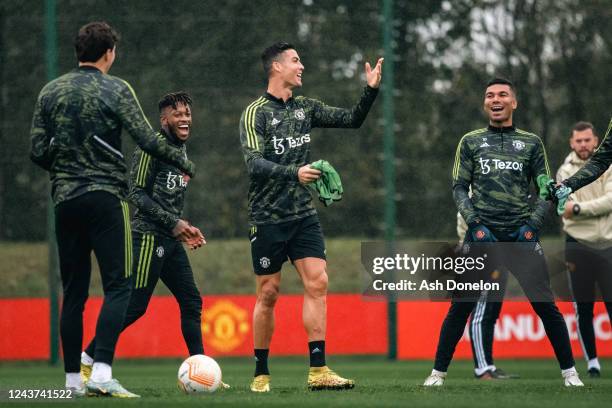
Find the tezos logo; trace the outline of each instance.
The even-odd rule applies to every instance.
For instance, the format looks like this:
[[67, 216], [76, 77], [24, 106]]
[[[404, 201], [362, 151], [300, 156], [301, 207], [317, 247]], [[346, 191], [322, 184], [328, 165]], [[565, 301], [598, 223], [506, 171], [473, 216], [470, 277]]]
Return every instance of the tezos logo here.
[[285, 153], [285, 146], [284, 142], [286, 141], [288, 148], [292, 149], [301, 146], [305, 143], [310, 143], [310, 134], [306, 134], [295, 138], [291, 137], [283, 138], [278, 138], [275, 136], [273, 136], [272, 141], [274, 148], [275, 154], [279, 155]]
[[187, 184], [189, 180], [189, 178], [190, 177], [181, 175], [175, 174], [169, 171], [167, 177], [166, 184], [168, 189], [171, 190], [175, 189], [177, 186], [184, 187], [182, 188], [187, 187]]
[[156, 250], [156, 253], [159, 258], [162, 258], [164, 254], [164, 250], [163, 246], [159, 246]]
[[294, 114], [296, 119], [299, 120], [304, 120], [305, 118], [305, 113], [303, 109], [301, 108], [299, 109], [297, 109]]
[[497, 159], [487, 159], [479, 158], [479, 162], [483, 175], [490, 173], [492, 167], [497, 170], [505, 170], [522, 171], [523, 167], [523, 163], [512, 161], [505, 161]]
[[515, 149], [515, 150], [519, 151], [524, 149], [526, 145], [525, 144], [525, 143], [519, 140], [513, 140], [512, 144]]
[[259, 261], [262, 268], [267, 269], [270, 265], [270, 259], [266, 257], [261, 257]]

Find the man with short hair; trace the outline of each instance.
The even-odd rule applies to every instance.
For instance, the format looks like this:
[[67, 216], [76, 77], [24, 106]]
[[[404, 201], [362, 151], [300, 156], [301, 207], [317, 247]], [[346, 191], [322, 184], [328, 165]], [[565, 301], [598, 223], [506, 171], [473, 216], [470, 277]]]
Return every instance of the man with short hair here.
[[[198, 236], [188, 243], [191, 249], [196, 249], [206, 242], [199, 229], [191, 225], [182, 218], [184, 199], [189, 180], [176, 166], [170, 165], [152, 157], [140, 148], [136, 146], [131, 167], [129, 199], [137, 207], [132, 224], [134, 248], [133, 255], [137, 262], [133, 263], [132, 279], [133, 289], [123, 325], [122, 331], [139, 319], [145, 313], [159, 278], [168, 287], [179, 304], [182, 333], [190, 355], [204, 354], [201, 329], [201, 317], [202, 301], [186, 252], [180, 239], [180, 234], [190, 229]], [[172, 145], [179, 149], [186, 155], [186, 143], [191, 134], [192, 120], [192, 98], [185, 92], [178, 92], [165, 95], [158, 103], [161, 127], [159, 134]], [[89, 380], [96, 344], [95, 337], [81, 355], [81, 372], [84, 380]]]
[[565, 203], [571, 193], [574, 192], [598, 179], [609, 167], [612, 163], [612, 137], [608, 137], [612, 128], [612, 117], [605, 135], [600, 145], [595, 152], [580, 170], [568, 178], [554, 186], [552, 193], [554, 195], [553, 199], [561, 203]]
[[[537, 235], [549, 206], [547, 202], [539, 200], [533, 210], [528, 204], [529, 186], [541, 174], [549, 175], [549, 170], [544, 146], [539, 136], [516, 128], [513, 122], [513, 113], [517, 106], [514, 87], [508, 79], [496, 78], [488, 82], [484, 96], [484, 110], [489, 120], [489, 126], [465, 134], [458, 143], [453, 170], [453, 196], [460, 212], [469, 227], [466, 237], [468, 251], [478, 250], [483, 243], [504, 242], [520, 242], [518, 249], [502, 251], [490, 246], [493, 255], [487, 260], [488, 268], [506, 267], [514, 274], [541, 320], [559, 362], [565, 386], [583, 386], [575, 369], [568, 331], [563, 317], [555, 304], [549, 281], [545, 260]], [[477, 302], [470, 298], [460, 298], [461, 293], [455, 293], [448, 313], [442, 325], [433, 371], [424, 382], [424, 386], [442, 386], [457, 344], [462, 336], [468, 318]], [[473, 197], [468, 193], [471, 186]]]
[[[127, 195], [126, 168], [121, 150], [121, 130], [125, 129], [140, 147], [149, 154], [175, 166], [188, 175], [193, 176], [195, 167], [182, 152], [154, 132], [143, 113], [134, 91], [126, 81], [107, 74], [114, 61], [118, 34], [105, 22], [92, 22], [80, 28], [75, 41], [75, 48], [79, 64], [78, 68], [48, 83], [40, 92], [34, 111], [31, 132], [31, 159], [50, 173], [53, 201], [55, 205], [55, 224], [63, 289], [63, 300], [60, 325], [66, 376], [66, 387], [76, 395], [84, 395], [86, 391], [80, 376], [79, 356], [82, 348], [83, 327], [82, 314], [87, 297], [91, 272], [90, 256], [93, 249], [99, 265], [104, 292], [104, 300], [96, 327], [96, 344], [92, 377], [86, 386], [90, 394], [123, 397], [138, 397], [125, 389], [113, 378], [111, 368], [116, 344], [123, 322], [131, 293], [130, 278], [132, 267], [132, 246], [128, 205], [124, 200]], [[195, 232], [186, 230], [184, 235], [191, 237]]]
[[254, 351], [256, 364], [254, 378], [250, 387], [253, 392], [269, 392], [270, 378], [267, 362], [274, 325], [274, 308], [279, 294], [282, 264], [288, 259], [293, 263], [304, 285], [303, 322], [308, 335], [310, 360], [308, 387], [312, 390], [354, 388], [354, 381], [340, 377], [326, 366], [325, 355], [327, 275], [325, 249], [321, 227], [307, 185], [320, 177], [320, 171], [310, 167], [310, 130], [317, 127], [336, 128], [358, 128], [365, 119], [378, 91], [381, 78], [382, 57], [372, 70], [369, 63], [365, 64], [366, 87], [358, 103], [351, 109], [331, 107], [317, 100], [299, 96], [293, 98], [293, 90], [301, 86], [304, 67], [294, 46], [281, 42], [272, 45], [263, 52], [262, 61], [268, 80], [267, 92], [247, 107], [240, 120], [240, 139], [250, 180], [248, 199], [252, 260], [255, 273], [257, 298], [253, 315]]
[[[593, 378], [600, 377], [601, 367], [597, 357], [593, 320], [594, 303], [596, 298], [595, 287], [599, 286], [609, 317], [612, 322], [612, 276], [610, 272], [612, 260], [612, 171], [610, 167], [597, 181], [587, 185], [569, 196], [563, 216], [563, 228], [566, 233], [566, 260], [576, 312], [579, 336], [588, 367], [588, 375]], [[561, 181], [570, 177], [580, 169], [594, 153], [598, 143], [598, 139], [592, 124], [588, 122], [579, 122], [574, 125], [569, 141], [572, 151], [557, 172], [557, 181]]]

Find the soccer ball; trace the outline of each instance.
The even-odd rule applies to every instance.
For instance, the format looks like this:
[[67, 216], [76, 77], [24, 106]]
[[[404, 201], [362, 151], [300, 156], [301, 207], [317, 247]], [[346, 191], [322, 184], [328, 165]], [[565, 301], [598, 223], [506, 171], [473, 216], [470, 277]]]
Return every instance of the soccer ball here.
[[178, 385], [181, 390], [188, 394], [205, 392], [212, 393], [218, 388], [221, 383], [222, 377], [221, 369], [217, 362], [210, 357], [203, 355], [193, 355], [186, 359], [181, 365], [178, 371]]

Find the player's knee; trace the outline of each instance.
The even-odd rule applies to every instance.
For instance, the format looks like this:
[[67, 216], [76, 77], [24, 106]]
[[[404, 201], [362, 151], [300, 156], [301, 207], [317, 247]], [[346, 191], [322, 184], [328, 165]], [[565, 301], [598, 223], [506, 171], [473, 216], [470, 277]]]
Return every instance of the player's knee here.
[[308, 279], [305, 283], [305, 289], [308, 294], [314, 297], [319, 297], [326, 296], [328, 287], [328, 277], [327, 272], [323, 271], [312, 278]]
[[268, 284], [264, 284], [259, 292], [257, 301], [264, 306], [269, 307], [274, 307], [279, 295], [279, 286], [271, 282], [266, 283]]

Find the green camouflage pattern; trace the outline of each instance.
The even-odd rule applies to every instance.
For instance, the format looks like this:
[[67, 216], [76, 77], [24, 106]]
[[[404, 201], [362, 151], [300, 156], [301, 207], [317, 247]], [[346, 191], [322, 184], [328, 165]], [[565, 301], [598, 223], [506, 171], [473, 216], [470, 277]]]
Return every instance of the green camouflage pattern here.
[[48, 83], [41, 91], [36, 102], [31, 129], [31, 160], [50, 173], [53, 202], [57, 204], [91, 191], [107, 191], [124, 200], [127, 194], [126, 167], [121, 149], [121, 133], [124, 128], [139, 146], [148, 153], [178, 167], [193, 177], [195, 168], [180, 149], [172, 146], [152, 129], [143, 112], [134, 91], [128, 83], [120, 78], [105, 74], [93, 67], [82, 66]]
[[[154, 158], [137, 146], [134, 152], [130, 171], [129, 190], [129, 200], [135, 205], [136, 209], [132, 222], [132, 230], [138, 233], [149, 233], [173, 238], [172, 230], [182, 215], [184, 203], [184, 198], [189, 180], [188, 176], [175, 166], [170, 165]], [[159, 134], [179, 149], [183, 151], [186, 157], [186, 146], [175, 137], [161, 130]]]
[[[533, 209], [529, 204], [530, 188], [531, 183], [535, 183], [539, 175], [551, 176], [544, 146], [540, 138], [536, 135], [513, 127], [501, 128], [488, 127], [469, 132], [463, 136], [457, 147], [453, 171], [453, 195], [459, 211], [468, 224], [479, 221], [487, 227], [504, 230], [513, 230], [527, 223], [537, 230], [542, 227], [549, 205], [536, 194], [536, 203]], [[473, 193], [472, 197], [467, 196], [471, 185]]]
[[612, 163], [612, 137], [610, 137], [610, 132], [612, 128], [612, 119], [611, 117], [607, 131], [599, 147], [593, 155], [581, 169], [568, 179], [562, 182], [574, 192], [598, 179], [609, 167]]
[[248, 198], [249, 222], [254, 225], [272, 224], [304, 218], [316, 213], [309, 189], [298, 181], [297, 173], [299, 168], [310, 162], [311, 128], [359, 128], [364, 121], [378, 93], [377, 89], [366, 87], [363, 92], [359, 101], [352, 109], [347, 109], [328, 106], [318, 100], [299, 96], [285, 102], [267, 93], [250, 104], [242, 114], [239, 128], [241, 145], [250, 180]]

